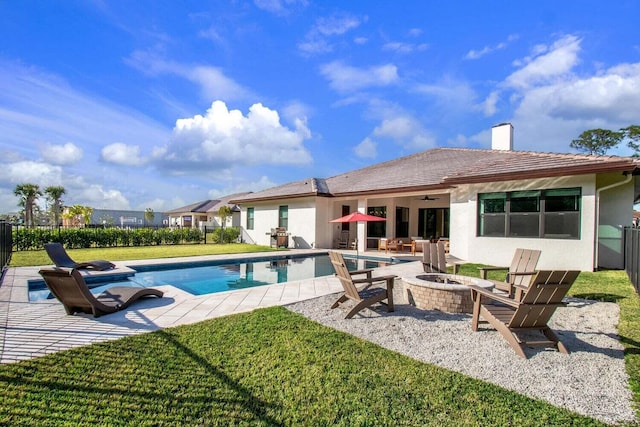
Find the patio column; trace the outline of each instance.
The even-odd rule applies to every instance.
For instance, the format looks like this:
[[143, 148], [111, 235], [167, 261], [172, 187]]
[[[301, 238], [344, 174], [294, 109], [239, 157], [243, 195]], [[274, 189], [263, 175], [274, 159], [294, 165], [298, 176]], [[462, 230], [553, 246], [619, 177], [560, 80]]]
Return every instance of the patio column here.
[[[366, 222], [356, 222], [357, 228], [357, 239], [358, 249], [363, 252], [365, 252], [367, 248], [366, 229]], [[358, 204], [357, 209], [360, 213], [367, 214], [367, 199], [358, 199]]]

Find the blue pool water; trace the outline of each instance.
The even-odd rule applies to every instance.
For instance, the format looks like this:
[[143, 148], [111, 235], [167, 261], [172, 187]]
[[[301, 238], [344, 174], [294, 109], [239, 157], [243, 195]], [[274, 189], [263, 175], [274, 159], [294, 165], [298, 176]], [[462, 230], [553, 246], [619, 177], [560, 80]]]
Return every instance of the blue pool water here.
[[[201, 295], [258, 286], [320, 277], [335, 274], [328, 255], [306, 255], [304, 256], [280, 256], [269, 259], [261, 258], [248, 258], [230, 261], [216, 261], [140, 266], [135, 266], [136, 274], [126, 279], [120, 278], [114, 281], [95, 283], [89, 283], [94, 293], [98, 293], [111, 286], [138, 286], [151, 287], [165, 285], [171, 285], [194, 295]], [[374, 268], [389, 264], [388, 260], [377, 259], [349, 258], [345, 256], [348, 269]], [[42, 280], [30, 282], [29, 300], [45, 299], [51, 297]]]

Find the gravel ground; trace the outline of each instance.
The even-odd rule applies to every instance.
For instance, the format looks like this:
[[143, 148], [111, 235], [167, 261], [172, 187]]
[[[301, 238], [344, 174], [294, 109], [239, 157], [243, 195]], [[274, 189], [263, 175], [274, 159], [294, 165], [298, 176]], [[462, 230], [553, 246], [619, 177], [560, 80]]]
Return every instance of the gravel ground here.
[[394, 291], [396, 311], [388, 314], [383, 306], [378, 306], [373, 310], [366, 309], [351, 319], [345, 320], [346, 308], [330, 309], [337, 296], [331, 295], [289, 305], [287, 308], [325, 325], [375, 343], [418, 360], [456, 371], [550, 403], [609, 423], [634, 422], [635, 416], [631, 402], [632, 397], [624, 364], [623, 347], [618, 340], [616, 327], [619, 317], [619, 309], [616, 303], [604, 303], [568, 298], [569, 306], [557, 310], [550, 324], [571, 352], [567, 355], [542, 347], [525, 349], [529, 359], [522, 359], [515, 353], [499, 333], [486, 324], [477, 332], [470, 331], [471, 316], [467, 314], [448, 314], [437, 311], [420, 310], [406, 303], [402, 282], [397, 281]]

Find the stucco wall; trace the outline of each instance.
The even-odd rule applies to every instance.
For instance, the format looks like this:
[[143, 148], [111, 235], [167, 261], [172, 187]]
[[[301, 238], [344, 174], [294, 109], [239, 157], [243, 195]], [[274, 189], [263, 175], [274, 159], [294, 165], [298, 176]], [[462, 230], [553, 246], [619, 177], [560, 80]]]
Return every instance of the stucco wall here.
[[[623, 227], [632, 225], [633, 211], [634, 182], [632, 179], [630, 183], [603, 190], [600, 194], [600, 214], [598, 231], [599, 239], [597, 257], [598, 265], [603, 268], [618, 269], [624, 268], [623, 240]], [[597, 180], [598, 189], [624, 181], [625, 177], [620, 174], [600, 175]]]
[[291, 235], [289, 239], [289, 247], [310, 248], [312, 243], [316, 241], [316, 215], [315, 198], [302, 198], [298, 199], [288, 199], [282, 200], [276, 203], [265, 203], [247, 204], [242, 206], [241, 221], [242, 226], [246, 228], [246, 216], [247, 208], [254, 207], [254, 230], [246, 230], [255, 243], [268, 246], [270, 243], [270, 232], [272, 228], [278, 227], [278, 218], [279, 206], [288, 206], [288, 231]]
[[[451, 248], [451, 254], [467, 261], [492, 265], [509, 265], [516, 248], [540, 249], [542, 254], [538, 264], [538, 269], [578, 269], [591, 272], [594, 264], [595, 214], [595, 175], [586, 175], [574, 177], [568, 177], [522, 181], [512, 181], [484, 184], [462, 185], [452, 191], [451, 198]], [[581, 228], [580, 239], [502, 238], [477, 236], [477, 194], [487, 192], [510, 191], [559, 188], [567, 188], [570, 187], [582, 187]]]

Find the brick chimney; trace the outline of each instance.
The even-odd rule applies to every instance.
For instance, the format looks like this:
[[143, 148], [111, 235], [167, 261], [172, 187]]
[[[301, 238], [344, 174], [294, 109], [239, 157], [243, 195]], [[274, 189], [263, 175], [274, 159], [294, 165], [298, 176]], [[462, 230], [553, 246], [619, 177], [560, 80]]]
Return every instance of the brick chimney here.
[[502, 123], [492, 127], [492, 150], [500, 150], [513, 151], [513, 126], [509, 123]]

